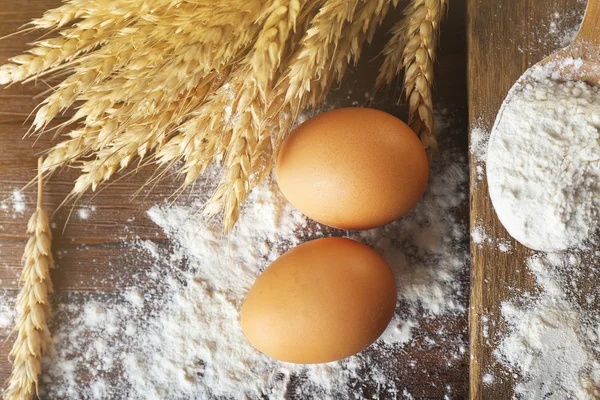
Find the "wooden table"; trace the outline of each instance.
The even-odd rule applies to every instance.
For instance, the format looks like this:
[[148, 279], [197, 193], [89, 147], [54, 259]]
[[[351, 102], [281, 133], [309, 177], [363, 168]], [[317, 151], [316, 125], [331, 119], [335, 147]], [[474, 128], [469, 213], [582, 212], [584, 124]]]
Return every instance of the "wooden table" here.
[[[586, 2], [575, 0], [517, 0], [493, 1], [469, 0], [467, 11], [468, 18], [469, 70], [468, 82], [469, 90], [469, 118], [471, 127], [478, 127], [489, 132], [495, 119], [497, 112], [509, 89], [525, 70], [564, 44], [562, 31], [568, 27], [575, 27], [581, 19]], [[512, 294], [533, 289], [533, 278], [525, 265], [525, 260], [532, 252], [511, 239], [496, 217], [489, 198], [486, 179], [478, 182], [476, 166], [481, 164], [472, 155], [470, 164], [471, 184], [471, 227], [484, 226], [491, 238], [504, 238], [510, 240], [512, 249], [511, 253], [503, 253], [496, 247], [471, 245], [471, 252], [470, 347], [471, 351], [470, 374], [470, 395], [471, 399], [512, 399], [514, 381], [505, 370], [495, 363], [492, 352], [498, 343], [504, 326], [500, 312], [500, 304]], [[495, 377], [492, 383], [484, 385], [481, 378], [487, 372]]]
[[[57, 267], [52, 276], [59, 299], [73, 292], [119, 292], [137, 271], [144, 268], [144, 259], [134, 265], [124, 265], [122, 255], [128, 248], [124, 241], [131, 239], [151, 239], [166, 247], [168, 242], [161, 229], [150, 221], [145, 213], [151, 206], [159, 203], [178, 186], [177, 182], [162, 181], [151, 191], [145, 190], [131, 202], [131, 197], [152, 171], [143, 171], [139, 174], [116, 181], [98, 193], [87, 195], [74, 207], [74, 211], [91, 203], [96, 208], [87, 219], [81, 219], [74, 213], [63, 231], [71, 206], [60, 208], [53, 217], [55, 238], [54, 245]], [[417, 398], [440, 399], [447, 395], [457, 399], [467, 398], [467, 357], [454, 363], [446, 362], [459, 345], [467, 347], [467, 316], [430, 318], [420, 324], [414, 346], [408, 347], [399, 354], [396, 383], [398, 387]], [[29, 126], [23, 122], [40, 99], [35, 97], [47, 87], [42, 81], [35, 85], [15, 85], [0, 92], [0, 201], [10, 197], [13, 190], [21, 188], [34, 177], [37, 156], [53, 143], [51, 135], [44, 135], [37, 142], [21, 139]], [[451, 140], [456, 141], [467, 157], [467, 118], [465, 0], [452, 0], [448, 20], [443, 24], [441, 53], [437, 67], [436, 101], [453, 116]], [[24, 193], [27, 210], [13, 218], [13, 210], [0, 210], [0, 281], [5, 295], [14, 298], [18, 290], [17, 281], [21, 268], [20, 260], [26, 238], [26, 221], [35, 208], [35, 191], [27, 188]], [[351, 105], [355, 100], [364, 103], [364, 93], [372, 88], [378, 65], [373, 61], [386, 37], [387, 31], [402, 10], [396, 10], [386, 23], [371, 48], [366, 51], [359, 66], [345, 81], [341, 89], [330, 97], [340, 106]], [[60, 0], [4, 0], [0, 9], [0, 37], [15, 31], [22, 25], [45, 10], [60, 4]], [[77, 171], [66, 170], [54, 176], [45, 191], [45, 209], [54, 211], [71, 189]], [[36, 34], [23, 34], [0, 42], [0, 62], [23, 51], [28, 43], [37, 38]], [[399, 91], [377, 93], [375, 106], [405, 117], [405, 107], [394, 104]], [[10, 372], [7, 354], [13, 341], [0, 341], [0, 382], [5, 382]], [[442, 325], [454, 332], [452, 338], [425, 344], [425, 338], [434, 338]], [[419, 368], [405, 368], [407, 360], [414, 361]], [[463, 277], [465, 288], [468, 283], [468, 271], [464, 271]], [[348, 96], [347, 88], [352, 88], [352, 95]], [[465, 225], [468, 210], [464, 208]]]

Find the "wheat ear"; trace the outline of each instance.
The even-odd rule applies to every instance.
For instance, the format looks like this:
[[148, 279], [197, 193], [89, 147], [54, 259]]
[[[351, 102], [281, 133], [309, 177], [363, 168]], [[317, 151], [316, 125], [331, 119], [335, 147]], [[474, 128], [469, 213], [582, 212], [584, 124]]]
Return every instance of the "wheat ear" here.
[[267, 10], [263, 25], [248, 61], [248, 66], [243, 69], [244, 84], [233, 111], [237, 118], [232, 130], [232, 135], [226, 150], [225, 164], [226, 170], [223, 178], [207, 205], [206, 211], [210, 216], [224, 211], [223, 226], [225, 232], [230, 232], [238, 219], [241, 207], [256, 181], [252, 177], [258, 170], [264, 156], [270, 157], [270, 132], [266, 133], [261, 126], [265, 109], [265, 100], [271, 91], [273, 82], [285, 53], [289, 38], [295, 29], [298, 17], [304, 4], [304, 0], [275, 0]]
[[[0, 66], [0, 84], [20, 82], [60, 70], [61, 64], [69, 62], [105, 43], [117, 32], [139, 19], [147, 16], [161, 7], [167, 7], [169, 3], [165, 0], [153, 0], [146, 2], [133, 1], [129, 2], [124, 2], [118, 6], [107, 2], [84, 0], [66, 2], [60, 7], [46, 12], [43, 17], [34, 20], [29, 24], [38, 29], [64, 29], [59, 32], [60, 36], [35, 42], [33, 47], [24, 54], [11, 58], [12, 63]], [[72, 23], [72, 27], [63, 28]]]
[[391, 6], [396, 6], [396, 0], [367, 0], [358, 2], [332, 1], [322, 8], [315, 17], [292, 58], [286, 72], [277, 84], [277, 90], [270, 99], [266, 125], [276, 127], [278, 134], [275, 138], [273, 147], [276, 154], [285, 136], [297, 119], [299, 112], [307, 108], [316, 106], [324, 100], [334, 82], [341, 80], [349, 64], [358, 60], [361, 49], [365, 42], [370, 42], [375, 30], [381, 23]]
[[50, 276], [50, 270], [54, 265], [51, 249], [52, 236], [48, 217], [43, 208], [43, 186], [41, 168], [43, 161], [40, 157], [38, 164], [38, 194], [36, 211], [31, 217], [28, 223], [27, 232], [31, 235], [26, 245], [23, 258], [24, 266], [21, 274], [20, 281], [23, 285], [17, 299], [17, 310], [19, 314], [12, 332], [17, 332], [17, 338], [8, 356], [13, 360], [13, 367], [4, 396], [7, 400], [25, 400], [32, 399], [37, 392], [39, 375], [41, 374], [41, 363], [42, 357], [51, 343], [51, 337], [47, 324], [51, 311], [48, 295], [53, 292]]
[[409, 123], [419, 136], [427, 149], [437, 150], [437, 142], [433, 132], [434, 127], [432, 94], [434, 67], [440, 23], [445, 13], [447, 5], [447, 0], [413, 0], [404, 11], [404, 18], [392, 28], [392, 36], [384, 50], [385, 59], [379, 73], [377, 85], [389, 84], [403, 67], [405, 71], [404, 82], [405, 93], [409, 106]]

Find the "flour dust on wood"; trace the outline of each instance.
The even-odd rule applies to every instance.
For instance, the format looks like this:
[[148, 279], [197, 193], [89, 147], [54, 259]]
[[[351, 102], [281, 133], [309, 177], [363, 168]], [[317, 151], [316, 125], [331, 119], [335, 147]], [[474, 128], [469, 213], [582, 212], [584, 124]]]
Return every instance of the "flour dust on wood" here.
[[[410, 397], [412, 389], [402, 385], [402, 376], [415, 374], [430, 382], [439, 382], [444, 371], [464, 367], [467, 355], [466, 330], [458, 321], [464, 321], [467, 305], [468, 258], [466, 221], [458, 212], [466, 205], [467, 165], [450, 146], [432, 169], [430, 186], [424, 198], [410, 214], [388, 226], [364, 232], [346, 232], [325, 227], [308, 220], [285, 201], [274, 184], [259, 187], [252, 194], [239, 225], [230, 237], [223, 237], [218, 221], [206, 221], [199, 215], [200, 203], [182, 201], [175, 206], [159, 205], [149, 210], [147, 215], [171, 238], [169, 243], [137, 240], [122, 261], [146, 265], [135, 277], [134, 282], [120, 288], [122, 294], [84, 293], [58, 294], [53, 328], [54, 347], [45, 359], [40, 391], [43, 399], [156, 399], [240, 399], [279, 398], [302, 399], [359, 399], [375, 394], [384, 398]], [[309, 240], [332, 235], [351, 237], [372, 246], [391, 264], [398, 282], [397, 312], [387, 331], [374, 345], [357, 355], [339, 362], [317, 365], [296, 365], [275, 361], [254, 350], [244, 337], [239, 324], [239, 311], [245, 295], [260, 272], [287, 250]], [[435, 354], [438, 350], [448, 355], [442, 364], [420, 365], [410, 352]], [[455, 389], [449, 384], [446, 388], [449, 397]], [[430, 324], [440, 326], [434, 331], [428, 331]]]

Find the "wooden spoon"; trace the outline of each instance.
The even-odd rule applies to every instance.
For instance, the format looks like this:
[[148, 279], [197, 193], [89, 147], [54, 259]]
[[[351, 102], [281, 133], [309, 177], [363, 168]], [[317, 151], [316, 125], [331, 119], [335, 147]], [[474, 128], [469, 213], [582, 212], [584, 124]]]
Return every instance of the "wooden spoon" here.
[[547, 57], [539, 63], [537, 65], [553, 62], [560, 66], [563, 61], [570, 59], [582, 60], [583, 64], [575, 70], [572, 67], [562, 68], [561, 73], [570, 80], [580, 81], [584, 81], [594, 85], [600, 85], [600, 0], [589, 0], [582, 24], [576, 37], [571, 44]]
[[[496, 149], [495, 142], [499, 139], [496, 129], [502, 119], [504, 109], [511, 100], [512, 96], [523, 88], [526, 83], [532, 79], [532, 71], [538, 69], [543, 65], [545, 70], [560, 80], [577, 81], [583, 81], [591, 85], [600, 86], [600, 0], [589, 0], [583, 22], [577, 35], [571, 44], [547, 57], [526, 71], [509, 92], [499, 112], [492, 131], [489, 142], [489, 154], [493, 154]], [[521, 237], [516, 239], [526, 246], [535, 250], [548, 251], [559, 251], [566, 250], [566, 248], [542, 248], [539, 244], [535, 246], [533, 238]], [[509, 220], [510, 217], [505, 210], [497, 213], [500, 220], [510, 233], [510, 228], [502, 220]], [[494, 188], [491, 184], [492, 180], [488, 175], [488, 183], [490, 183], [490, 196], [493, 204], [495, 203]]]

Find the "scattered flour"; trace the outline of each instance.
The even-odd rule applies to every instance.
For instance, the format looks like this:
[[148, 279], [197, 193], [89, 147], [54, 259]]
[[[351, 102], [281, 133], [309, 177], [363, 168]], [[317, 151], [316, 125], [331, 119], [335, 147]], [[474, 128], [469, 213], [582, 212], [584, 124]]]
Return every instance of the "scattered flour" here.
[[485, 373], [482, 377], [482, 383], [485, 385], [489, 385], [493, 383], [494, 381], [494, 377], [493, 375], [489, 373]]
[[390, 344], [398, 343], [399, 344], [404, 344], [410, 341], [413, 337], [413, 329], [418, 327], [418, 322], [414, 320], [410, 319], [404, 321], [400, 321], [396, 314], [394, 319], [384, 333], [381, 338], [385, 343]]
[[495, 246], [500, 252], [505, 253], [511, 253], [512, 247], [510, 240], [506, 238], [501, 238], [497, 237], [488, 231], [482, 223], [479, 220], [471, 230], [471, 241], [478, 247], [484, 247], [488, 248], [491, 246]]
[[94, 213], [96, 210], [96, 206], [85, 206], [87, 207], [82, 207], [77, 210], [77, 213], [80, 219], [88, 219], [92, 213]]
[[[596, 87], [569, 81], [558, 81], [557, 68], [578, 68], [582, 63], [577, 60], [569, 60], [563, 64], [532, 68], [515, 86], [499, 114], [490, 138], [486, 164], [490, 195], [495, 209], [502, 223], [514, 238], [531, 248], [548, 251], [570, 249], [562, 253], [538, 253], [527, 259], [527, 267], [534, 277], [539, 291], [523, 294], [503, 303], [500, 310], [507, 325], [495, 351], [496, 359], [515, 375], [515, 399], [600, 399], [600, 337], [598, 330], [600, 320], [597, 314], [598, 288], [589, 283], [597, 280], [598, 272], [593, 266], [597, 262], [598, 254], [592, 255], [600, 201], [595, 194], [600, 187], [600, 91]], [[510, 241], [493, 239], [500, 252], [511, 252]], [[478, 233], [471, 232], [474, 243]]]
[[487, 158], [487, 153], [489, 137], [489, 132], [482, 128], [481, 126], [476, 125], [471, 128], [469, 150], [470, 154], [474, 157], [476, 161], [481, 162], [485, 162]]
[[13, 204], [13, 210], [17, 213], [22, 213], [26, 210], [26, 206], [25, 202], [24, 197], [21, 191], [15, 190], [14, 190], [12, 194]]
[[[344, 232], [325, 227], [308, 220], [286, 202], [273, 185], [262, 186], [252, 192], [245, 212], [231, 237], [223, 237], [218, 220], [207, 224], [198, 213], [199, 203], [157, 206], [148, 211], [148, 215], [170, 238], [169, 246], [154, 241], [139, 241], [131, 251], [136, 262], [148, 257], [152, 262], [119, 296], [74, 293], [59, 295], [53, 332], [55, 347], [44, 361], [44, 372], [40, 388], [43, 398], [95, 399], [116, 398], [141, 399], [167, 398], [172, 399], [248, 399], [271, 398], [310, 399], [356, 399], [378, 394], [387, 398], [410, 397], [410, 391], [396, 385], [397, 370], [417, 368], [412, 360], [399, 364], [405, 346], [435, 347], [438, 339], [457, 351], [446, 362], [449, 368], [464, 367], [466, 342], [463, 337], [442, 327], [437, 333], [421, 336], [420, 325], [438, 317], [464, 316], [467, 302], [468, 256], [466, 222], [459, 212], [467, 202], [466, 162], [453, 161], [460, 157], [448, 151], [432, 170], [430, 186], [424, 198], [412, 212], [393, 224], [366, 232]], [[358, 355], [339, 362], [317, 365], [297, 365], [277, 362], [257, 352], [249, 345], [240, 328], [239, 311], [245, 295], [260, 272], [285, 251], [305, 241], [333, 234], [354, 238], [370, 245], [384, 256], [393, 268], [398, 284], [398, 306], [393, 321], [380, 340]], [[454, 388], [447, 387], [449, 397]], [[414, 338], [423, 337], [422, 344]]]
[[579, 30], [579, 23], [573, 24], [573, 21], [581, 21], [583, 16], [582, 12], [579, 10], [574, 10], [570, 12], [562, 14], [558, 12], [553, 13], [548, 26], [548, 33], [547, 37], [549, 42], [557, 48], [563, 48], [570, 44], [576, 36]]
[[27, 208], [24, 196], [20, 190], [14, 189], [11, 194], [10, 198], [6, 198], [6, 199], [0, 202], [0, 210], [7, 212], [12, 212], [12, 217], [16, 218], [25, 212]]
[[530, 36], [521, 40], [518, 49], [522, 52], [539, 51], [540, 48], [555, 50], [566, 47], [571, 42], [578, 32], [580, 23], [581, 23], [587, 0], [578, 0], [582, 5], [578, 7], [574, 7], [568, 11], [554, 12], [550, 11], [546, 16], [532, 21], [532, 29], [527, 30]]
[[524, 306], [517, 304], [521, 299], [506, 302], [502, 304], [502, 313], [509, 326], [508, 332], [501, 342], [495, 353], [498, 359], [507, 366], [517, 371], [521, 376], [516, 385], [515, 392], [521, 399], [592, 399], [600, 397], [600, 360], [598, 329], [600, 320], [594, 310], [586, 310], [574, 304], [570, 295], [564, 289], [573, 278], [580, 272], [582, 265], [577, 255], [572, 254], [562, 255], [549, 253], [532, 256], [527, 263], [543, 292], [533, 300], [526, 301]]
[[6, 331], [11, 329], [15, 318], [16, 318], [15, 301], [11, 301], [3, 295], [0, 299], [0, 330]]
[[600, 188], [600, 90], [582, 82], [559, 82], [555, 77], [556, 65], [548, 65], [544, 67], [535, 67], [523, 76], [512, 90], [498, 115], [490, 140], [487, 161], [487, 174], [491, 199], [500, 220], [513, 237], [530, 248], [546, 251], [563, 250], [581, 243], [591, 235], [599, 216], [600, 198], [596, 194]]
[[503, 239], [501, 239], [497, 241], [497, 244], [498, 250], [502, 252], [503, 253], [510, 253], [512, 249], [512, 246], [509, 240]]
[[487, 151], [489, 136], [489, 132], [484, 129], [478, 124], [477, 124], [471, 127], [470, 134], [469, 152], [473, 163], [473, 168], [472, 172], [473, 180], [471, 187], [471, 191], [485, 178], [485, 164], [487, 156]]
[[488, 234], [483, 226], [476, 226], [472, 229], [471, 234], [471, 238], [473, 242], [474, 243], [478, 245], [484, 244], [486, 242], [490, 240]]
[[81, 208], [77, 211], [80, 219], [88, 219], [90, 214], [90, 213], [89, 209], [85, 208]]

